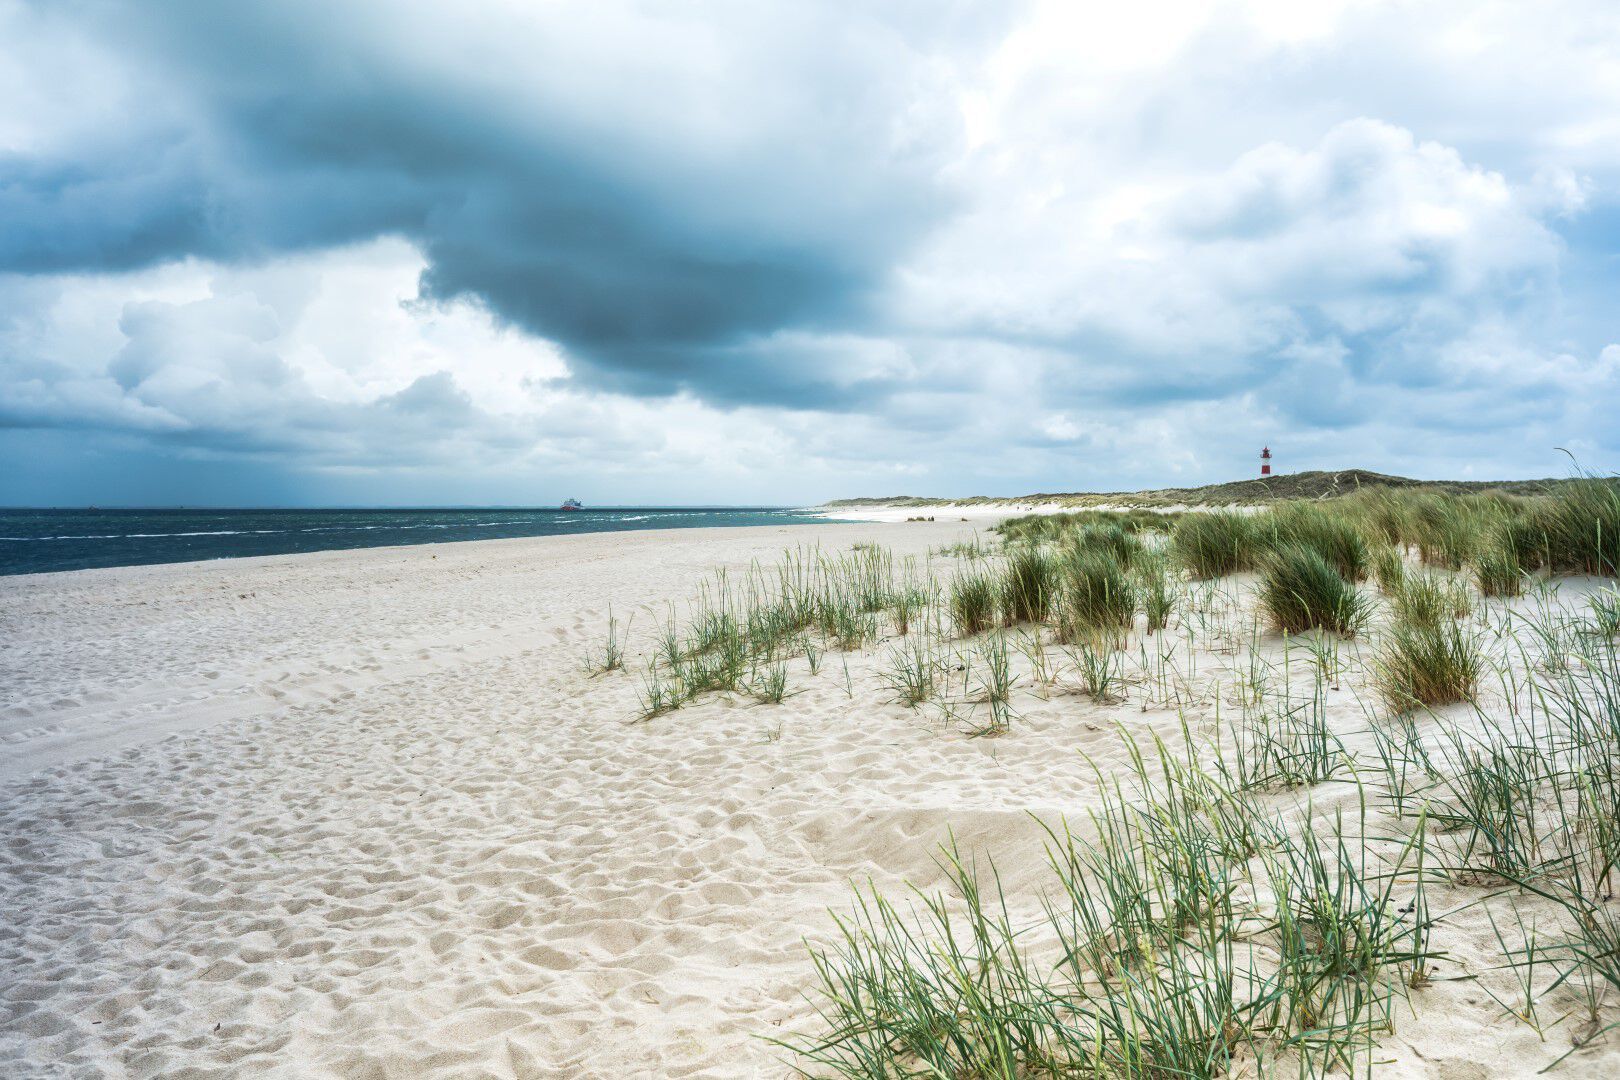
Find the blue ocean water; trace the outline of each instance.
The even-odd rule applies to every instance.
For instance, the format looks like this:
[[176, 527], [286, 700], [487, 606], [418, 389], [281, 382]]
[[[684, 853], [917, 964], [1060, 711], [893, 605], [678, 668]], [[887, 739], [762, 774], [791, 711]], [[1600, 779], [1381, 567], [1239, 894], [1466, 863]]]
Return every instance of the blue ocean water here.
[[826, 519], [806, 510], [779, 508], [598, 508], [567, 512], [551, 509], [456, 509], [74, 509], [64, 510], [0, 509], [0, 575], [409, 544], [649, 529], [822, 523]]

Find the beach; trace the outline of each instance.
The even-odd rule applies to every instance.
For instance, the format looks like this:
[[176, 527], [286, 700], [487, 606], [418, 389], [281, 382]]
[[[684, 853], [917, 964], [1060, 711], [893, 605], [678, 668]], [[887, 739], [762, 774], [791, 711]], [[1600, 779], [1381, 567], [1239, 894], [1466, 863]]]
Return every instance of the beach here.
[[[1081, 821], [1128, 759], [1120, 732], [1175, 737], [1185, 716], [1207, 717], [1247, 660], [1218, 635], [1204, 642], [1177, 704], [1141, 685], [1101, 702], [1023, 670], [1015, 721], [991, 738], [898, 704], [882, 683], [893, 641], [821, 657], [816, 675], [796, 667], [780, 704], [717, 693], [640, 722], [638, 670], [667, 611], [682, 611], [717, 567], [736, 577], [797, 547], [839, 556], [871, 543], [953, 572], [942, 547], [983, 539], [984, 521], [935, 521], [603, 534], [382, 548], [0, 579], [0, 911], [0, 1072], [8, 1076], [211, 1077], [750, 1077], [791, 1075], [793, 1056], [769, 1040], [815, 1029], [813, 967], [804, 941], [829, 942], [859, 883], [903, 902], [907, 886], [938, 888], [940, 844], [995, 867], [1017, 918], [1038, 919], [1046, 873], [1041, 822]], [[1391, 1076], [1466, 1078], [1534, 1072], [1570, 1048], [1565, 1028], [1541, 1037], [1487, 998], [1470, 969], [1495, 962], [1482, 907], [1445, 922], [1447, 956], [1431, 984], [1413, 992], [1378, 1051]], [[585, 658], [602, 646], [611, 618], [627, 629], [627, 668], [591, 675]], [[1620, 1053], [1602, 1044], [1562, 1063], [1556, 1076], [1613, 1075]], [[1327, 706], [1346, 733], [1366, 726], [1349, 679]], [[1315, 809], [1352, 805], [1350, 790], [1329, 785]], [[1597, 584], [1568, 585], [1577, 600]]]
[[945, 743], [908, 725], [831, 723], [848, 699], [832, 677], [777, 708], [705, 704], [664, 722], [635, 725], [635, 679], [627, 673], [587, 680], [581, 663], [614, 612], [641, 629], [718, 565], [739, 569], [795, 545], [843, 546], [873, 537], [914, 553], [959, 536], [955, 526], [738, 528], [479, 542], [16, 577], [0, 581], [7, 696], [0, 747], [0, 906], [9, 914], [0, 936], [1, 1070], [9, 1075], [208, 1076], [624, 1076], [769, 1074], [781, 1054], [758, 1038], [801, 1013], [808, 962], [799, 940], [848, 896], [847, 879], [871, 874], [890, 883], [925, 872], [948, 820], [966, 832], [1026, 831], [1020, 814], [1052, 780], [1052, 765], [1022, 770], [1016, 747]]

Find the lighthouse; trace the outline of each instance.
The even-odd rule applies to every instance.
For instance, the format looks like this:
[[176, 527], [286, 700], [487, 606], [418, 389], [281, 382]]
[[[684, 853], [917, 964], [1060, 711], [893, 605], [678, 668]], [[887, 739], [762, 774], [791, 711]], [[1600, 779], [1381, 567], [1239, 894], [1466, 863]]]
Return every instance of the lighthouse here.
[[1261, 452], [1260, 456], [1261, 460], [1260, 471], [1260, 475], [1263, 477], [1271, 475], [1271, 463], [1272, 453], [1268, 447], [1264, 447]]

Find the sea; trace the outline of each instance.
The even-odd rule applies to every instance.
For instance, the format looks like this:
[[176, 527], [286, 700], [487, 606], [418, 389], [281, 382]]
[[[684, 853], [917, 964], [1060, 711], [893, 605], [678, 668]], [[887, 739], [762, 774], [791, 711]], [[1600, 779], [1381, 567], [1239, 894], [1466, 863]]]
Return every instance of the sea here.
[[0, 575], [8, 575], [398, 545], [652, 529], [815, 524], [827, 521], [813, 510], [775, 507], [609, 507], [578, 510], [485, 508], [390, 509], [0, 509]]

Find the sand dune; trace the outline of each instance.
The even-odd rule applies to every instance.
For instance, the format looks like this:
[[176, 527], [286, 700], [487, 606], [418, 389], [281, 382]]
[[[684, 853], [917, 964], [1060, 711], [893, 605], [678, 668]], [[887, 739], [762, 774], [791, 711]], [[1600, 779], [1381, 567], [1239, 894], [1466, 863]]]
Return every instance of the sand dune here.
[[[1090, 752], [1106, 771], [1123, 753], [1112, 725], [1171, 732], [1179, 720], [1170, 709], [1029, 696], [1015, 731], [1002, 739], [970, 739], [882, 700], [874, 655], [829, 663], [780, 707], [718, 699], [634, 725], [636, 678], [623, 672], [587, 679], [580, 662], [613, 611], [634, 621], [632, 648], [666, 603], [684, 601], [712, 565], [739, 569], [792, 545], [875, 539], [910, 554], [970, 533], [945, 522], [603, 535], [360, 551], [0, 580], [5, 702], [0, 763], [0, 1071], [7, 1075], [371, 1077], [746, 1077], [787, 1075], [784, 1054], [764, 1037], [804, 1027], [812, 972], [801, 937], [825, 938], [857, 879], [891, 892], [939, 880], [933, 857], [950, 830], [967, 853], [993, 854], [1021, 911], [1039, 911], [1030, 885], [1041, 873], [1039, 817], [1079, 816], [1095, 798]], [[1398, 1075], [1483, 1078], [1541, 1066], [1558, 1054], [1460, 980], [1426, 990], [1388, 1048]], [[1564, 1075], [1607, 1075], [1620, 1059], [1610, 1052], [1565, 1063]], [[1200, 675], [1213, 687], [1237, 661], [1214, 649]]]

